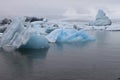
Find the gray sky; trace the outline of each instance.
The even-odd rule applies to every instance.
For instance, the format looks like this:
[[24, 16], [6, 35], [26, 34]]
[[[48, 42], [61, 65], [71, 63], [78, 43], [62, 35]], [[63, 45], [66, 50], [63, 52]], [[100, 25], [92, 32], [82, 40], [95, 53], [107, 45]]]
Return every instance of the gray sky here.
[[[0, 0], [0, 15], [2, 16], [6, 16], [10, 15], [15, 16], [22, 16], [26, 15], [30, 16], [35, 15], [35, 16], [50, 15], [62, 15], [67, 12], [67, 11], [72, 13], [73, 10], [73, 14], [78, 14], [82, 16], [95, 16], [97, 12], [98, 9], [103, 9], [107, 14], [108, 15], [112, 18], [118, 18], [120, 14], [120, 0]], [[69, 11], [70, 10], [72, 11]]]

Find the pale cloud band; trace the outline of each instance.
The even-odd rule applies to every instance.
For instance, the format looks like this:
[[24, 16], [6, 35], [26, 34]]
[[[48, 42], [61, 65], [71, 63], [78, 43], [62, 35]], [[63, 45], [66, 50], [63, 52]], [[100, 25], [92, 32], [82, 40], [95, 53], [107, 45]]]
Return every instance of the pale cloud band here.
[[[20, 16], [29, 15], [27, 16], [32, 15], [40, 16], [43, 15], [61, 15], [66, 12], [67, 9], [72, 8], [78, 12], [79, 14], [83, 15], [83, 14], [87, 16], [88, 15], [95, 16], [95, 13], [96, 15], [98, 9], [103, 9], [110, 17], [115, 18], [119, 18], [120, 12], [120, 8], [118, 7], [120, 7], [119, 3], [120, 5], [120, 0], [0, 0], [0, 16], [11, 15], [15, 15], [15, 16], [19, 15]], [[76, 14], [75, 12], [74, 14]]]

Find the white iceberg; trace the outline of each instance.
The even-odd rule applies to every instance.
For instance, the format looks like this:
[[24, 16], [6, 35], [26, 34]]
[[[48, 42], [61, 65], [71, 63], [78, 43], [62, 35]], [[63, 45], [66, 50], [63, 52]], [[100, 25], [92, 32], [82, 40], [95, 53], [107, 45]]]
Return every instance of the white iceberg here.
[[47, 38], [49, 42], [70, 42], [83, 41], [87, 41], [92, 40], [94, 39], [90, 37], [86, 32], [82, 30], [78, 31], [74, 29], [57, 29], [51, 32], [51, 33], [46, 36], [46, 38]]
[[96, 16], [96, 20], [94, 21], [89, 22], [89, 25], [92, 26], [104, 26], [111, 25], [112, 24], [111, 20], [107, 17], [104, 11], [100, 9], [97, 14]]
[[[28, 47], [29, 48], [37, 49], [41, 48], [46, 47], [48, 46], [48, 42], [46, 38], [41, 37], [40, 34], [38, 35], [33, 27], [32, 28], [30, 23], [26, 24], [28, 23], [25, 23], [24, 19], [18, 18], [17, 19], [16, 18], [10, 26], [9, 24], [9, 26], [3, 34], [1, 38], [0, 45], [0, 47], [5, 48], [3, 47], [10, 46], [16, 48], [14, 49], [20, 48], [23, 44], [24, 46], [29, 44], [26, 43], [30, 43], [33, 45]], [[44, 39], [42, 40], [45, 42], [42, 42], [36, 39]], [[36, 42], [37, 42], [39, 43], [37, 44], [32, 44]], [[33, 39], [34, 37], [35, 39]]]

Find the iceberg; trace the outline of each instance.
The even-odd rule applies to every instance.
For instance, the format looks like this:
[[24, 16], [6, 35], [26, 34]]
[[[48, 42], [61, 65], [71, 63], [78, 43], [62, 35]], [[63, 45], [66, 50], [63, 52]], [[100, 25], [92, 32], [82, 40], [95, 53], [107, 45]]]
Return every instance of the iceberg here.
[[[17, 18], [10, 24], [12, 25], [9, 25], [3, 34], [1, 38], [0, 44], [0, 48], [1, 47], [3, 48], [7, 46], [14, 47], [16, 49], [20, 48], [24, 48], [20, 46], [23, 46], [24, 44], [25, 48], [30, 48], [37, 49], [41, 48], [48, 47], [48, 42], [46, 38], [43, 38], [44, 37], [39, 34], [39, 36], [37, 32], [36, 34], [36, 29], [33, 28], [35, 27], [32, 27], [30, 23], [25, 23], [25, 19], [23, 18]], [[29, 47], [26, 45], [30, 45]], [[41, 40], [43, 39], [43, 41]], [[36, 43], [37, 41], [37, 45]]]
[[107, 17], [104, 11], [100, 9], [97, 14], [96, 16], [96, 20], [94, 21], [89, 22], [89, 25], [92, 26], [104, 26], [111, 25], [112, 24], [111, 20]]
[[74, 29], [57, 29], [51, 32], [51, 33], [46, 36], [46, 38], [47, 38], [49, 42], [71, 42], [84, 41], [89, 41], [94, 39], [91, 37], [83, 30], [78, 31]]

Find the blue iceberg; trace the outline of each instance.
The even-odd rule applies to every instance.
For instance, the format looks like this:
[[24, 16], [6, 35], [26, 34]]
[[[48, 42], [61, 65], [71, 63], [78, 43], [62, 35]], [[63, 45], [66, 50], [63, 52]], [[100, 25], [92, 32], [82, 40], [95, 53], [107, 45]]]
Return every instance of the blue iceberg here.
[[17, 18], [17, 20], [16, 18], [10, 26], [9, 24], [9, 26], [3, 34], [1, 38], [0, 44], [0, 48], [1, 47], [3, 48], [7, 46], [14, 47], [15, 49], [22, 48], [28, 48], [37, 49], [44, 48], [48, 47], [48, 42], [46, 38], [37, 33], [36, 34], [36, 29], [33, 28], [35, 27], [32, 27], [30, 23], [25, 23], [24, 18], [23, 19], [19, 18]]
[[73, 29], [57, 29], [51, 32], [51, 33], [46, 36], [46, 38], [47, 38], [49, 42], [71, 42], [84, 41], [88, 41], [93, 40], [93, 38], [87, 34], [84, 30], [80, 30], [80, 31]]

